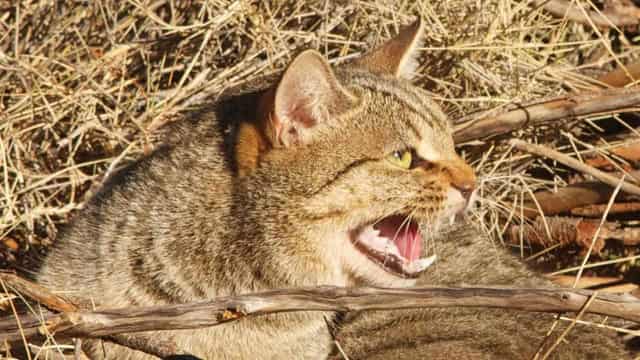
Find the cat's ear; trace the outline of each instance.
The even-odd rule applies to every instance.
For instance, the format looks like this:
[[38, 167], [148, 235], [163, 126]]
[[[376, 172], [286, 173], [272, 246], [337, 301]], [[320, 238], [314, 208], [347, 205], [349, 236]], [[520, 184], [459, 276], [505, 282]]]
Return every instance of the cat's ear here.
[[306, 143], [311, 137], [314, 127], [348, 110], [355, 103], [355, 98], [345, 89], [340, 85], [327, 61], [316, 50], [307, 50], [298, 55], [287, 68], [275, 90], [273, 101], [272, 117], [269, 122], [272, 141], [275, 146], [288, 146]]
[[418, 65], [416, 58], [424, 35], [424, 26], [420, 17], [414, 23], [401, 29], [398, 35], [384, 43], [380, 46], [362, 56], [354, 62], [357, 66], [363, 67], [374, 73], [395, 75], [394, 76], [407, 79], [413, 78]]

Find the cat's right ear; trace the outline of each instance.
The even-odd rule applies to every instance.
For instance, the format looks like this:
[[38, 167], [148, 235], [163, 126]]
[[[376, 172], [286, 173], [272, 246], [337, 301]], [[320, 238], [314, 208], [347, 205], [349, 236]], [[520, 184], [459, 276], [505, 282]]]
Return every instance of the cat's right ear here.
[[340, 115], [353, 107], [357, 100], [337, 80], [329, 64], [317, 51], [307, 50], [296, 57], [287, 68], [275, 88], [270, 89], [261, 97], [258, 107], [259, 117], [256, 122], [244, 122], [240, 124], [235, 147], [236, 167], [240, 176], [244, 176], [252, 172], [258, 165], [262, 153], [272, 148], [296, 146], [307, 143], [313, 138], [314, 132], [331, 118]]
[[410, 80], [414, 77], [418, 64], [416, 58], [424, 36], [424, 23], [419, 17], [414, 23], [401, 29], [397, 35], [353, 62], [356, 66], [364, 68], [373, 73], [386, 74]]
[[270, 138], [273, 146], [277, 147], [308, 143], [311, 138], [315, 127], [340, 114], [352, 107], [356, 100], [337, 80], [330, 66], [320, 53], [314, 50], [307, 50], [298, 55], [290, 64], [285, 71], [273, 94], [272, 107], [267, 125], [267, 134]]

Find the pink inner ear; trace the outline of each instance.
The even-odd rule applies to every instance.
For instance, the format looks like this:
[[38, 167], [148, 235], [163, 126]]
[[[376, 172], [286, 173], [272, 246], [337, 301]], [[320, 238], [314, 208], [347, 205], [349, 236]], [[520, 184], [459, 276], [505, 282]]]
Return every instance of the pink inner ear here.
[[319, 115], [319, 110], [329, 106], [328, 102], [332, 101], [332, 90], [321, 69], [317, 69], [317, 64], [310, 63], [306, 65], [305, 69], [292, 68], [287, 71], [278, 88], [276, 95], [276, 113], [279, 119], [290, 124], [283, 125], [288, 126], [309, 128], [317, 124], [320, 119], [315, 118]]
[[308, 50], [299, 55], [289, 66], [283, 75], [275, 93], [273, 127], [276, 131], [276, 138], [279, 144], [286, 146], [306, 141], [312, 136], [313, 127], [342, 111], [354, 100], [339, 84], [326, 60], [317, 52], [313, 50]]
[[[305, 128], [309, 128], [317, 124], [317, 119], [314, 119], [313, 114], [312, 102], [314, 101], [313, 96], [322, 96], [319, 94], [313, 94], [313, 91], [306, 89], [299, 83], [290, 84], [290, 88], [280, 92], [280, 97], [278, 100], [284, 108], [280, 109], [280, 115], [284, 118], [281, 120], [291, 122], [291, 128], [296, 128], [298, 124]], [[314, 79], [292, 79], [295, 81], [314, 81]]]
[[279, 143], [286, 145], [300, 144], [300, 139], [299, 128], [305, 129], [310, 128], [317, 124], [317, 120], [313, 118], [308, 100], [305, 99], [301, 96], [302, 92], [298, 91], [285, 91], [281, 96], [279, 106], [274, 116], [271, 120], [276, 133], [276, 138]]
[[289, 111], [290, 116], [296, 119], [296, 121], [304, 127], [309, 128], [317, 124], [317, 120], [312, 117], [309, 109], [304, 109], [309, 105], [301, 104], [294, 107]]

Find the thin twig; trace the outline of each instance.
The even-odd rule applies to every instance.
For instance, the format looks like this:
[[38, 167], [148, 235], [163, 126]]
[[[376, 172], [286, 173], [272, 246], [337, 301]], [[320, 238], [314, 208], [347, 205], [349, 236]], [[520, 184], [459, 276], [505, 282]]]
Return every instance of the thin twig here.
[[[625, 281], [623, 277], [610, 277], [588, 276], [589, 277], [582, 276], [577, 283], [576, 288], [584, 289], [591, 288], [596, 289], [603, 293], [630, 293], [638, 289], [640, 286], [629, 282]], [[572, 275], [556, 275], [546, 277], [559, 287], [572, 287], [576, 282], [576, 276]]]
[[597, 297], [598, 293], [594, 292], [588, 300], [587, 302], [577, 315], [569, 325], [556, 340], [553, 344], [545, 353], [542, 358], [544, 360], [548, 358], [554, 350], [566, 336], [573, 328], [578, 320], [580, 320], [589, 307]]

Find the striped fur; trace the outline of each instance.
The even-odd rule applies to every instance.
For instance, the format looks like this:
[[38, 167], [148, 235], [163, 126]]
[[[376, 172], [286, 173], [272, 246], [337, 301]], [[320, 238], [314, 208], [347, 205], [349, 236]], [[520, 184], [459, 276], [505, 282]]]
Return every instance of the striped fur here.
[[[114, 177], [60, 235], [46, 259], [37, 281], [93, 308], [157, 305], [193, 301], [276, 288], [324, 285], [350, 286], [357, 285], [410, 286], [416, 281], [393, 275], [368, 259], [349, 240], [350, 231], [359, 225], [394, 214], [411, 214], [421, 225], [430, 251], [446, 216], [451, 188], [476, 181], [472, 170], [455, 152], [449, 121], [427, 93], [401, 78], [403, 66], [387, 61], [388, 69], [372, 61], [378, 52], [374, 51], [362, 61], [332, 70], [315, 52], [305, 52], [295, 59], [281, 78], [294, 82], [283, 89], [278, 83], [218, 100], [189, 120], [173, 126], [167, 145]], [[154, 337], [174, 340], [182, 351], [205, 359], [240, 358], [326, 358], [334, 342], [324, 320], [335, 315], [314, 312], [263, 316], [206, 329], [157, 332]], [[150, 359], [147, 355], [114, 345], [89, 342], [85, 350], [95, 359]], [[395, 58], [402, 62], [413, 57], [421, 27], [418, 23], [379, 49], [409, 52]], [[391, 152], [411, 147], [427, 166], [406, 171], [390, 165], [385, 159]]]

